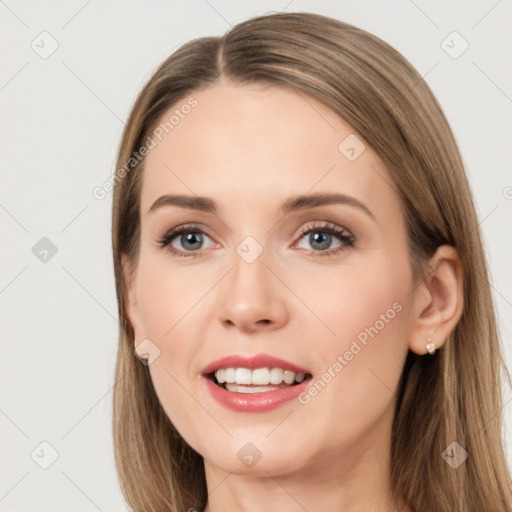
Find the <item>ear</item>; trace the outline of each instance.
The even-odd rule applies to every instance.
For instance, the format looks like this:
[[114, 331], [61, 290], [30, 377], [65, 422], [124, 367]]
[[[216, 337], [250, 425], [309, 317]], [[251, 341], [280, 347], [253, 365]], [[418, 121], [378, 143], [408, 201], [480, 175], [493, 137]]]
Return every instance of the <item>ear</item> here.
[[429, 270], [426, 277], [414, 291], [414, 315], [409, 347], [412, 351], [420, 355], [427, 354], [426, 344], [433, 343], [436, 349], [441, 347], [458, 322], [462, 314], [463, 306], [463, 272], [461, 260], [456, 249], [448, 245], [443, 245], [438, 248], [429, 262]]
[[122, 271], [125, 287], [125, 310], [129, 321], [134, 331], [134, 341], [136, 347], [144, 338], [140, 317], [137, 297], [136, 280], [136, 272], [132, 263], [126, 255], [122, 255], [121, 264], [122, 262]]

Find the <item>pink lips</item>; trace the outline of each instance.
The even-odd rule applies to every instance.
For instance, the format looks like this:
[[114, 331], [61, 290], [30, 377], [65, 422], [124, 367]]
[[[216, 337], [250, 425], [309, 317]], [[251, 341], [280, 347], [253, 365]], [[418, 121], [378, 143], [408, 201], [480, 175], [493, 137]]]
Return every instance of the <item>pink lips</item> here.
[[230, 392], [216, 384], [211, 376], [217, 369], [230, 367], [254, 369], [267, 367], [272, 368], [277, 367], [299, 373], [311, 374], [308, 370], [281, 359], [264, 354], [260, 354], [252, 357], [244, 357], [236, 355], [228, 356], [211, 363], [201, 372], [208, 390], [213, 398], [220, 404], [229, 409], [238, 412], [264, 412], [269, 411], [295, 398], [306, 389], [311, 379], [307, 378], [300, 383], [292, 386], [259, 393], [244, 393]]

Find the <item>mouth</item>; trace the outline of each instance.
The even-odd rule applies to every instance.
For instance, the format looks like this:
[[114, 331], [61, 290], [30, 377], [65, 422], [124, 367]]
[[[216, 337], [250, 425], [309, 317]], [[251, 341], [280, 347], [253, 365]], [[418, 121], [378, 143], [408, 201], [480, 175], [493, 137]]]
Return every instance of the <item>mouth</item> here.
[[239, 413], [267, 413], [277, 408], [293, 402], [310, 384], [312, 377], [312, 372], [288, 361], [264, 354], [259, 354], [254, 356], [231, 355], [213, 362], [206, 367], [201, 373], [211, 397], [220, 405], [232, 411]]
[[221, 368], [206, 375], [213, 383], [227, 391], [238, 393], [261, 393], [296, 386], [304, 381], [312, 378], [312, 374], [305, 372], [295, 372], [291, 370], [286, 370], [280, 367], [264, 367], [252, 369], [241, 367], [229, 367], [225, 368]]
[[229, 392], [236, 393], [262, 393], [296, 386], [312, 378], [312, 373], [307, 370], [287, 361], [263, 354], [250, 357], [244, 357], [235, 355], [226, 357], [212, 363], [203, 370], [202, 375], [219, 387]]

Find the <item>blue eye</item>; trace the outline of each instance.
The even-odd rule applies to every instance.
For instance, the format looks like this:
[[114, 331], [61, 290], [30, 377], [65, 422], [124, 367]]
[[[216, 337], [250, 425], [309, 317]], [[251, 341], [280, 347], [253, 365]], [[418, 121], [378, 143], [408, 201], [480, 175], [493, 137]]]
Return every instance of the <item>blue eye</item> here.
[[[311, 254], [321, 256], [329, 256], [337, 254], [355, 245], [355, 237], [347, 230], [338, 226], [329, 224], [323, 224], [321, 225], [307, 225], [299, 231], [298, 237], [298, 241], [294, 247], [304, 250]], [[184, 257], [193, 257], [200, 256], [204, 250], [211, 248], [216, 244], [199, 226], [191, 224], [180, 226], [169, 231], [158, 240], [159, 247], [163, 248], [167, 247], [173, 255]]]
[[[329, 233], [318, 231], [312, 231], [307, 235], [306, 239], [309, 244], [311, 249], [316, 250], [323, 250], [331, 248], [331, 243], [332, 245], [334, 236]], [[342, 245], [339, 240], [337, 246]]]
[[173, 240], [173, 243], [178, 240], [184, 250], [196, 250], [201, 249], [204, 241], [204, 238], [203, 234], [196, 232], [191, 232], [180, 235]]
[[[182, 256], [195, 256], [199, 254], [200, 250], [207, 248], [213, 244], [211, 238], [195, 225], [184, 225], [171, 230], [158, 240], [158, 245], [161, 247], [167, 247], [175, 254]], [[209, 242], [208, 247], [203, 246], [208, 240]], [[196, 251], [198, 254], [192, 254]]]
[[[353, 235], [346, 229], [330, 225], [321, 225], [319, 226], [307, 226], [300, 231], [298, 247], [311, 252], [315, 252], [322, 256], [331, 255], [342, 251], [349, 247], [353, 247], [355, 239]], [[300, 241], [304, 239], [310, 247], [300, 246]]]

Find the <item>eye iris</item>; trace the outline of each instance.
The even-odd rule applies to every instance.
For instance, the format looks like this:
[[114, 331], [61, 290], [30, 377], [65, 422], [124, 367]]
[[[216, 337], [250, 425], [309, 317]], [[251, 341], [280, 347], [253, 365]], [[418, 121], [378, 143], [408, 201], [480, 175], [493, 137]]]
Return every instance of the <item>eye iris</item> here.
[[196, 250], [200, 248], [202, 244], [203, 238], [201, 234], [197, 233], [189, 233], [181, 235], [180, 241], [183, 247], [190, 250]]
[[[312, 232], [309, 237], [309, 243], [313, 249], [326, 249], [330, 247], [332, 237], [330, 234], [321, 232]], [[319, 244], [316, 247], [315, 244]]]

